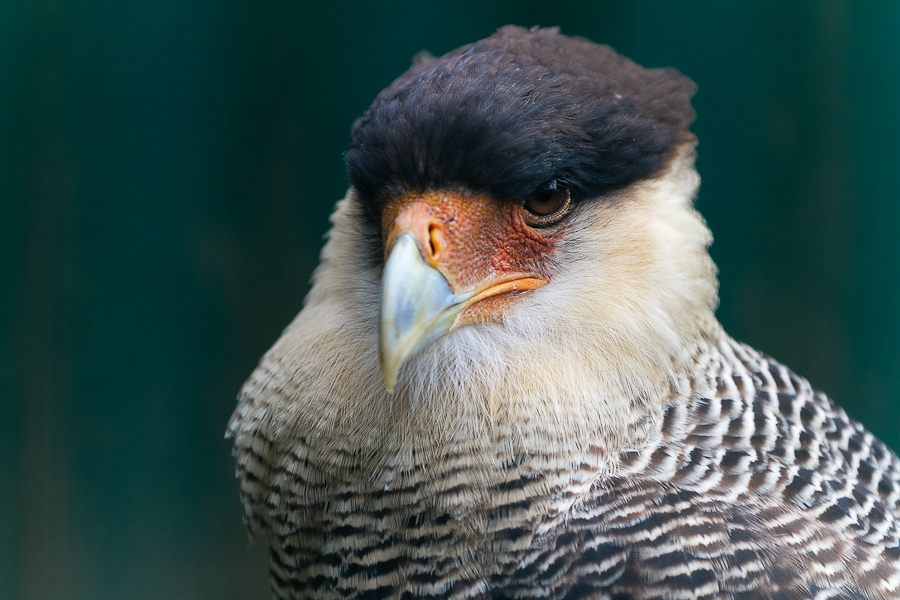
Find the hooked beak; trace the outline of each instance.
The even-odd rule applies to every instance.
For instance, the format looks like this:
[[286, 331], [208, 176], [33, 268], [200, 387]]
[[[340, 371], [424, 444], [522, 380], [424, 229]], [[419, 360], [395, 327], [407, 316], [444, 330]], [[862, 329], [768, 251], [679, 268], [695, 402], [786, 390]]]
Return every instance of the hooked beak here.
[[380, 298], [379, 357], [384, 382], [388, 392], [394, 392], [403, 364], [432, 342], [456, 328], [470, 324], [502, 321], [504, 312], [519, 293], [544, 285], [549, 281], [532, 267], [543, 255], [532, 247], [514, 243], [498, 246], [496, 240], [519, 240], [522, 236], [515, 226], [518, 205], [498, 203], [490, 198], [437, 192], [420, 196], [402, 197], [386, 203], [383, 223], [387, 254], [383, 272]]
[[469, 305], [474, 293], [456, 294], [442, 273], [425, 262], [414, 236], [409, 233], [402, 233], [394, 241], [383, 270], [380, 303], [379, 344], [379, 357], [383, 378], [388, 391], [393, 393], [399, 371], [404, 362], [428, 344], [451, 330], [460, 312]]

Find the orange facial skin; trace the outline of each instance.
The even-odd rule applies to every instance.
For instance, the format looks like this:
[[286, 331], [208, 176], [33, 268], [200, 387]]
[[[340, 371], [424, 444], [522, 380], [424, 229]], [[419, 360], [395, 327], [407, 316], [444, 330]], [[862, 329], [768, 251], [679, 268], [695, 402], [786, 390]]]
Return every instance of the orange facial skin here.
[[509, 200], [498, 200], [482, 195], [472, 195], [450, 192], [435, 191], [421, 194], [411, 194], [390, 200], [384, 205], [382, 213], [382, 230], [386, 256], [397, 236], [404, 232], [411, 233], [417, 241], [427, 263], [442, 273], [455, 293], [476, 292], [475, 301], [460, 314], [455, 326], [488, 321], [497, 321], [521, 292], [544, 285], [550, 281], [551, 271], [548, 260], [562, 233], [562, 227], [540, 229], [528, 226], [523, 217], [521, 203]]

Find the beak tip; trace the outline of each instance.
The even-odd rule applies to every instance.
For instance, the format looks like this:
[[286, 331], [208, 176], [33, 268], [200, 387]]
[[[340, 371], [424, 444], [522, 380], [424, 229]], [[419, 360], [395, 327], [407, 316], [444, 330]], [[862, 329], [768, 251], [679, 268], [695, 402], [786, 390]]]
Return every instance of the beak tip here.
[[385, 359], [385, 355], [382, 349], [379, 356], [380, 368], [383, 382], [388, 393], [392, 395], [396, 387], [399, 368], [400, 365], [390, 365]]

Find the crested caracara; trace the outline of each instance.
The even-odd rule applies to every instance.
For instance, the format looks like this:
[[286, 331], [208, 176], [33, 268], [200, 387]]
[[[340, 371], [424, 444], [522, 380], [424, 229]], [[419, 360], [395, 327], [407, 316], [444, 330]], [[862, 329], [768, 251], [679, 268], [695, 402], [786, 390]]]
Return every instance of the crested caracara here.
[[900, 598], [900, 461], [891, 451], [799, 375], [726, 335], [714, 315], [717, 302], [716, 269], [707, 252], [712, 236], [691, 203], [697, 188], [691, 81], [671, 69], [645, 69], [604, 46], [546, 29], [510, 28], [439, 58], [424, 56], [383, 92], [353, 126], [346, 161], [351, 187], [332, 215], [332, 226], [306, 305], [243, 387], [230, 427], [246, 520], [269, 541], [273, 595], [279, 598], [798, 598]]

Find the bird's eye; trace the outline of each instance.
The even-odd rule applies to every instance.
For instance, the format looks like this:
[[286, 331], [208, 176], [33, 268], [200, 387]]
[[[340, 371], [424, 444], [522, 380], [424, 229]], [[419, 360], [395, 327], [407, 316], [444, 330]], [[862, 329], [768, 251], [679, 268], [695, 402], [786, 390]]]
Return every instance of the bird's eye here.
[[571, 203], [571, 194], [569, 189], [560, 185], [554, 180], [544, 189], [526, 199], [523, 205], [527, 222], [531, 225], [540, 226], [554, 223], [567, 213]]

